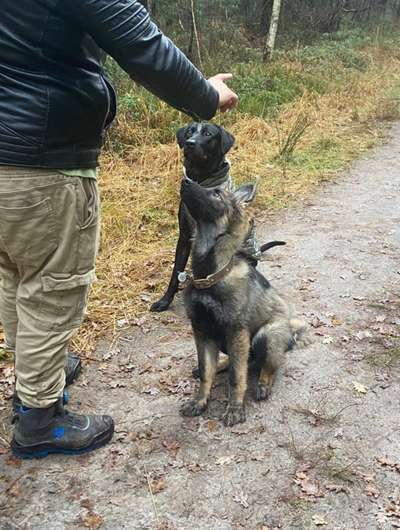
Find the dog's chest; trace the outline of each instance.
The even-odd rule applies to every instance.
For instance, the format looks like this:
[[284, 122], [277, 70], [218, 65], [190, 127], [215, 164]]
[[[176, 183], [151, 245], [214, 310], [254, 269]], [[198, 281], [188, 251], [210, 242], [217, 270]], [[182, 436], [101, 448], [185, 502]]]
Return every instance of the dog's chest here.
[[221, 301], [220, 301], [206, 292], [200, 292], [193, 290], [187, 298], [186, 303], [189, 315], [194, 329], [211, 339], [221, 341], [225, 335], [225, 330], [228, 324], [226, 316], [226, 312]]

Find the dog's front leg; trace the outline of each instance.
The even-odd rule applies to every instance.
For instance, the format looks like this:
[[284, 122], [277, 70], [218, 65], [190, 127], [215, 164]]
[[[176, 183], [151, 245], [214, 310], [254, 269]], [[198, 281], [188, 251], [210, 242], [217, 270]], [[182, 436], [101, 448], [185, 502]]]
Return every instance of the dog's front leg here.
[[244, 399], [247, 387], [248, 367], [248, 360], [250, 345], [250, 337], [247, 329], [243, 329], [230, 333], [227, 338], [228, 340], [227, 344], [231, 362], [230, 364], [229, 383], [230, 393], [228, 406], [223, 418], [225, 426], [232, 426], [238, 423], [243, 423], [246, 419], [244, 404]]
[[150, 311], [157, 312], [165, 311], [170, 305], [178, 289], [178, 273], [184, 271], [190, 254], [191, 246], [190, 236], [191, 234], [190, 225], [183, 205], [181, 203], [179, 210], [178, 219], [179, 217], [179, 236], [175, 253], [175, 260], [173, 270], [167, 290], [161, 298], [151, 306]]
[[185, 416], [199, 416], [207, 407], [212, 385], [217, 369], [219, 347], [217, 343], [208, 339], [201, 334], [195, 332], [195, 339], [197, 350], [200, 379], [200, 386], [197, 395], [194, 399], [184, 403], [181, 409], [181, 413]]

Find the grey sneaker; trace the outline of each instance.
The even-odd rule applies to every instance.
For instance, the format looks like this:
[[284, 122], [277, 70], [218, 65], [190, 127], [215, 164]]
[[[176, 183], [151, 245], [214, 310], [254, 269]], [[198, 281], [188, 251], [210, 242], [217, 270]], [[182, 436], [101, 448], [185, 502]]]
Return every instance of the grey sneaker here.
[[43, 409], [26, 408], [22, 406], [17, 410], [18, 419], [11, 444], [11, 449], [14, 455], [19, 458], [42, 458], [52, 454], [76, 455], [92, 451], [106, 444], [111, 440], [114, 430], [114, 422], [110, 416], [96, 415], [82, 415], [67, 411], [64, 407], [61, 399], [49, 408]]

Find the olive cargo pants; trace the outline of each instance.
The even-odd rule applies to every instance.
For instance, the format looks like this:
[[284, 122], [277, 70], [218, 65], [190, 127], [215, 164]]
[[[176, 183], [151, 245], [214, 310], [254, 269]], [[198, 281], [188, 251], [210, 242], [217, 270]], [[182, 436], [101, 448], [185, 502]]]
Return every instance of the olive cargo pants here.
[[99, 238], [99, 202], [96, 180], [66, 176], [54, 170], [0, 166], [0, 320], [4, 328], [6, 342], [11, 349], [15, 349], [16, 385], [17, 393], [23, 404], [28, 407], [39, 408], [48, 407], [62, 395], [65, 382], [64, 368], [69, 340], [83, 320], [89, 286], [95, 279], [95, 261]]

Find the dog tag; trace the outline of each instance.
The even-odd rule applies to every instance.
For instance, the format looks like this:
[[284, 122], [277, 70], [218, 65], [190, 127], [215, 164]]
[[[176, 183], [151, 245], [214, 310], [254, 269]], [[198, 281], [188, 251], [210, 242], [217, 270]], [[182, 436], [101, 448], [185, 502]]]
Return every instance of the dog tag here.
[[185, 283], [187, 279], [187, 277], [188, 277], [186, 272], [179, 272], [178, 275], [178, 282], [181, 283]]

